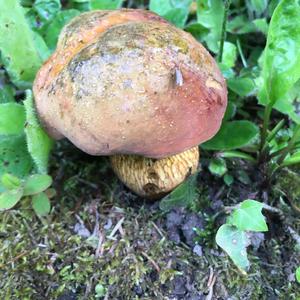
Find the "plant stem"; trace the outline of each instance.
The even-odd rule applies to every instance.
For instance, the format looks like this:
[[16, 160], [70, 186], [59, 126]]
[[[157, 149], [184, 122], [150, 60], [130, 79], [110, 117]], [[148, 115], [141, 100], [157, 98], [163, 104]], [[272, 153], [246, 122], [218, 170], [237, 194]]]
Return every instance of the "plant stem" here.
[[282, 164], [282, 163], [286, 157], [290, 152], [293, 148], [295, 144], [300, 136], [300, 124], [299, 124], [295, 127], [293, 135], [288, 144], [288, 146], [283, 149], [282, 153], [277, 162], [278, 162], [279, 165]]
[[246, 68], [248, 67], [247, 62], [245, 58], [241, 47], [240, 41], [241, 40], [237, 39], [237, 47], [241, 57], [242, 62], [244, 67]]
[[224, 11], [222, 27], [221, 35], [220, 46], [218, 56], [218, 62], [221, 62], [222, 60], [224, 45], [225, 40], [226, 36], [226, 34], [227, 18], [229, 9], [231, 0], [225, 0], [224, 7]]
[[265, 107], [264, 114], [263, 125], [261, 133], [261, 139], [260, 148], [259, 161], [263, 160], [262, 159], [262, 157], [263, 151], [262, 151], [265, 147], [265, 146], [267, 139], [267, 132], [269, 124], [271, 114], [273, 105], [273, 103], [269, 102], [267, 106]]

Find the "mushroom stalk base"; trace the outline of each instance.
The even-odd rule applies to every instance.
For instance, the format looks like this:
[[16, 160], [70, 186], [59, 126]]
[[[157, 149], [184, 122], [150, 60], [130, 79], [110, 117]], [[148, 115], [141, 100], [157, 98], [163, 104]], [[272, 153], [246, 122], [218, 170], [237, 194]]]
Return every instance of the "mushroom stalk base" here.
[[143, 197], [151, 199], [156, 199], [161, 197], [168, 193], [181, 183], [190, 175], [196, 172], [199, 161], [199, 150], [197, 146], [181, 153], [175, 155], [160, 159], [147, 158], [136, 155], [114, 155], [110, 157], [113, 170], [123, 183], [137, 194]]

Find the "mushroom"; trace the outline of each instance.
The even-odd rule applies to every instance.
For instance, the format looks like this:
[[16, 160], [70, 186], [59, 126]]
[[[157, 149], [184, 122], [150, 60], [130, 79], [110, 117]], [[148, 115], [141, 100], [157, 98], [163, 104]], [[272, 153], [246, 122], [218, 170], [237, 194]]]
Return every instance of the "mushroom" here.
[[214, 136], [220, 127], [227, 103], [227, 91], [225, 82], [215, 62], [206, 49], [189, 34], [173, 26], [152, 12], [141, 10], [124, 9], [113, 11], [94, 11], [81, 14], [64, 27], [60, 35], [56, 51], [43, 65], [36, 76], [33, 88], [38, 115], [45, 128], [52, 137], [59, 139], [65, 137], [83, 151], [92, 155], [110, 155], [113, 169], [120, 179], [131, 189], [139, 195], [150, 198], [157, 198], [171, 191], [197, 169], [199, 158], [198, 145]]

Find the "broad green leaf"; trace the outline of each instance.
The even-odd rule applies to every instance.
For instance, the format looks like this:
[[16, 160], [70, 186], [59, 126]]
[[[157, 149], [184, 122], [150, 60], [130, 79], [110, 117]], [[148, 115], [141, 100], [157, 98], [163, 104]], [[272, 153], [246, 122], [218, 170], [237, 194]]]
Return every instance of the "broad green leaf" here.
[[259, 19], [253, 20], [253, 22], [256, 28], [260, 31], [266, 35], [267, 35], [268, 31], [268, 24], [265, 18], [261, 18], [263, 19]]
[[216, 237], [216, 243], [226, 252], [236, 265], [240, 269], [245, 273], [249, 268], [250, 264], [248, 260], [247, 255], [246, 249], [249, 243], [246, 233], [238, 229], [234, 226], [227, 224], [223, 224], [218, 230]]
[[23, 194], [23, 193], [22, 189], [16, 189], [12, 190], [6, 191], [0, 194], [0, 211], [11, 209], [13, 207], [18, 203], [21, 198]]
[[247, 2], [247, 6], [252, 10], [258, 15], [260, 15], [264, 13], [264, 12], [267, 8], [268, 4], [268, 0], [248, 0]]
[[210, 172], [215, 175], [222, 177], [227, 171], [227, 168], [225, 160], [221, 158], [214, 158], [210, 160], [209, 167], [208, 167]]
[[[0, 178], [4, 173], [9, 173], [21, 178], [29, 174], [33, 167], [33, 162], [27, 150], [25, 137], [23, 136], [12, 136], [0, 138]], [[0, 184], [0, 191], [3, 190], [2, 184]]]
[[227, 27], [227, 31], [234, 34], [243, 34], [257, 31], [257, 30], [254, 24], [244, 15], [238, 15], [230, 21], [228, 22]]
[[69, 10], [64, 10], [59, 12], [54, 18], [48, 27], [47, 27], [45, 35], [45, 40], [48, 46], [51, 50], [54, 50], [56, 46], [58, 38], [59, 35], [63, 26], [67, 24], [71, 19], [80, 14], [79, 10], [71, 9]]
[[150, 0], [150, 2], [149, 6], [150, 10], [156, 13], [174, 24], [178, 27], [183, 28], [186, 22], [189, 13], [189, 9], [190, 5], [192, 2], [192, 0], [172, 0], [174, 1], [166, 0]]
[[186, 31], [191, 33], [194, 37], [196, 39], [201, 42], [203, 41], [206, 36], [209, 32], [209, 30], [202, 25], [198, 23], [190, 23], [183, 29]]
[[226, 41], [224, 44], [223, 54], [222, 59], [222, 64], [229, 68], [230, 68], [234, 67], [237, 57], [237, 49], [235, 45], [231, 43]]
[[14, 90], [12, 86], [7, 84], [3, 86], [0, 89], [0, 104], [6, 103], [15, 102], [14, 97]]
[[52, 178], [48, 175], [42, 174], [36, 174], [27, 178], [24, 184], [24, 196], [37, 194], [44, 191], [51, 186], [52, 182]]
[[198, 197], [196, 181], [197, 179], [197, 173], [193, 175], [192, 175], [184, 182], [174, 189], [170, 194], [166, 196], [161, 200], [159, 205], [160, 209], [164, 211], [168, 211], [174, 208], [179, 207], [187, 207]]
[[51, 207], [49, 199], [46, 194], [42, 192], [42, 193], [37, 194], [32, 197], [32, 206], [36, 214], [40, 216], [44, 216], [48, 214], [49, 214]]
[[242, 202], [239, 206], [240, 207], [236, 209], [231, 213], [230, 223], [235, 226], [240, 230], [249, 231], [261, 232], [268, 231], [268, 228], [264, 217], [262, 213], [263, 204], [257, 201], [248, 199]]
[[51, 52], [46, 43], [40, 34], [36, 32], [33, 32], [34, 38], [34, 42], [35, 46], [38, 51], [39, 55], [42, 59], [44, 61], [46, 61], [49, 57], [51, 54]]
[[299, 1], [291, 0], [282, 0], [276, 8], [274, 12], [269, 26], [267, 42], [264, 52], [264, 57], [262, 73], [264, 83], [259, 95], [259, 100], [261, 104], [270, 104], [283, 113], [289, 114], [293, 112], [287, 112], [286, 105], [291, 109], [291, 105], [287, 103], [287, 94], [300, 77], [300, 53], [299, 49], [300, 45], [300, 5]]
[[296, 272], [296, 279], [299, 284], [300, 282], [300, 267], [297, 268], [295, 274]]
[[1, 178], [2, 185], [7, 189], [15, 189], [20, 187], [21, 185], [21, 180], [19, 178], [8, 173], [5, 173]]
[[37, 12], [40, 19], [44, 21], [48, 21], [52, 20], [55, 16], [60, 10], [61, 8], [61, 4], [59, 0], [36, 0], [34, 4], [34, 8], [36, 12]]
[[111, 10], [120, 8], [122, 6], [123, 0], [91, 0], [90, 3], [92, 9], [95, 10], [93, 9]]
[[228, 101], [226, 110], [223, 120], [224, 121], [222, 122], [227, 121], [233, 118], [236, 112], [236, 106], [232, 101]]
[[30, 87], [37, 71], [42, 64], [42, 60], [37, 49], [35, 48], [34, 36], [24, 16], [23, 9], [19, 4], [19, 0], [0, 0], [1, 13], [0, 16], [0, 47], [1, 57], [5, 67], [10, 76], [12, 81], [19, 87], [23, 88]]
[[206, 1], [208, 0], [197, 0], [197, 22], [206, 28], [211, 32], [207, 35], [204, 39], [209, 49], [215, 53], [217, 53], [219, 49], [219, 43], [221, 36], [223, 19], [224, 15], [224, 4], [222, 0]]
[[7, 135], [18, 134], [22, 133], [24, 129], [25, 119], [25, 115], [24, 106], [16, 103], [6, 103], [4, 104], [0, 104], [0, 135]]
[[256, 87], [255, 84], [254, 80], [252, 78], [246, 77], [240, 78], [242, 77], [238, 77], [236, 78], [232, 78], [227, 80], [227, 83], [230, 90], [231, 90], [240, 96], [243, 97], [247, 96], [253, 93], [254, 92]]
[[223, 123], [219, 131], [212, 139], [201, 145], [202, 148], [209, 150], [231, 150], [243, 147], [251, 143], [255, 139], [258, 134], [259, 130], [257, 126], [253, 123], [249, 121], [232, 121]]
[[285, 166], [293, 165], [296, 164], [300, 163], [300, 151], [299, 151], [295, 153], [285, 159], [282, 165]]
[[25, 130], [28, 150], [34, 161], [36, 165], [38, 172], [43, 173], [47, 172], [49, 156], [54, 143], [52, 139], [49, 137], [40, 125], [37, 119], [33, 103], [32, 95], [31, 91], [27, 91], [27, 95], [26, 99], [24, 103], [26, 114], [26, 125]]

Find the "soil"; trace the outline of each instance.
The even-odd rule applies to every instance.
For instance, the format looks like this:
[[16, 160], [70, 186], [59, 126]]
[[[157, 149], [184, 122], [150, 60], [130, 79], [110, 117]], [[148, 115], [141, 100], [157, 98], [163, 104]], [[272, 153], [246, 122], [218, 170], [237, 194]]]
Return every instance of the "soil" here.
[[[228, 187], [222, 179], [211, 175], [207, 169], [206, 153], [202, 153], [202, 169], [198, 177], [199, 198], [189, 208], [177, 208], [167, 212], [159, 210], [159, 202], [149, 202], [134, 195], [118, 181], [110, 168], [108, 158], [87, 156], [66, 142], [61, 142], [53, 154], [51, 170], [57, 195], [52, 200], [52, 212], [47, 218], [39, 218], [35, 216], [26, 199], [16, 209], [1, 213], [0, 236], [0, 299], [55, 299], [64, 300], [87, 299], [177, 299], [194, 300], [227, 299], [300, 299], [300, 286], [295, 279], [295, 270], [300, 264], [299, 233], [300, 223], [298, 213], [293, 203], [299, 195], [288, 195], [286, 182], [279, 182], [271, 189], [261, 187], [262, 175], [252, 166], [236, 160], [229, 167], [229, 172], [234, 178], [234, 183]], [[215, 235], [219, 226], [225, 222], [225, 207], [234, 205], [246, 199], [257, 199], [281, 211], [264, 211], [270, 230], [266, 233], [252, 234], [248, 252], [251, 268], [246, 276], [239, 271], [229, 258], [215, 243]], [[298, 170], [288, 170], [298, 178]]]

